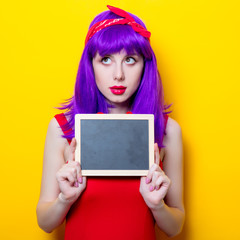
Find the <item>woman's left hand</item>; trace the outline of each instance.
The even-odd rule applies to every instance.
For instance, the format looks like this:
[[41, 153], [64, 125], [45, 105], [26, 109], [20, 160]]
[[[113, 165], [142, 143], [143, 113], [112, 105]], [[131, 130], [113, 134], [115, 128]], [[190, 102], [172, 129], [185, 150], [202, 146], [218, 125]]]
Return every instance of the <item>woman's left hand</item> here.
[[171, 183], [170, 179], [167, 177], [160, 167], [159, 164], [160, 159], [159, 152], [158, 144], [156, 142], [154, 145], [154, 150], [155, 162], [149, 170], [147, 177], [141, 177], [140, 186], [140, 192], [143, 198], [147, 205], [151, 210], [155, 210], [159, 208], [164, 204], [163, 200], [167, 193]]

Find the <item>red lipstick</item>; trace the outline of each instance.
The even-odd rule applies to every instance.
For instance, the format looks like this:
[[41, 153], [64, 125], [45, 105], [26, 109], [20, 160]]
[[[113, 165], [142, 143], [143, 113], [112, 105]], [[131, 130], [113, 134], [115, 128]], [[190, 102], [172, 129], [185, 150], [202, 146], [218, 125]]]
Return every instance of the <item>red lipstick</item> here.
[[121, 95], [125, 92], [127, 87], [121, 86], [114, 86], [110, 87], [111, 92], [116, 95]]

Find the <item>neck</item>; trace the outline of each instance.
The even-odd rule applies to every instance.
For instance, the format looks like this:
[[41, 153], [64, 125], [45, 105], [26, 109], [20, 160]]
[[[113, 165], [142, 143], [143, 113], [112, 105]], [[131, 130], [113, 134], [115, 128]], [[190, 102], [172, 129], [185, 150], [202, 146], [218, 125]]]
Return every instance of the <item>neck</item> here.
[[130, 101], [123, 103], [113, 103], [115, 104], [111, 103], [111, 105], [114, 107], [109, 107], [108, 110], [109, 114], [126, 114], [126, 112], [131, 111], [130, 105], [129, 102]]

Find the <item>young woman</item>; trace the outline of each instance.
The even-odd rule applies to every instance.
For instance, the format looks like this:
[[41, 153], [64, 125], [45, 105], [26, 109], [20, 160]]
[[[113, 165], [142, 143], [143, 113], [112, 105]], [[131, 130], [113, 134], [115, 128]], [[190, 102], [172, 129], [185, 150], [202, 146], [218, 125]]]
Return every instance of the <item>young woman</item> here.
[[[169, 236], [175, 236], [181, 231], [185, 215], [182, 196], [183, 192], [182, 161], [182, 143], [181, 130], [177, 122], [170, 118], [166, 113], [167, 107], [164, 103], [163, 92], [155, 56], [150, 44], [150, 33], [139, 18], [118, 8], [107, 6], [110, 10], [97, 15], [91, 24], [86, 39], [85, 46], [80, 63], [73, 97], [62, 107], [66, 112], [55, 116], [50, 122], [47, 134], [45, 146], [41, 192], [37, 210], [38, 224], [44, 231], [50, 232], [60, 225], [66, 218], [65, 239], [144, 239], [155, 239], [155, 224]], [[130, 113], [155, 114], [155, 164], [150, 168], [147, 176], [141, 177], [82, 177], [80, 164], [74, 160], [74, 152], [77, 144], [74, 135], [74, 116], [78, 113], [97, 113], [99, 112], [107, 114], [116, 113]]]

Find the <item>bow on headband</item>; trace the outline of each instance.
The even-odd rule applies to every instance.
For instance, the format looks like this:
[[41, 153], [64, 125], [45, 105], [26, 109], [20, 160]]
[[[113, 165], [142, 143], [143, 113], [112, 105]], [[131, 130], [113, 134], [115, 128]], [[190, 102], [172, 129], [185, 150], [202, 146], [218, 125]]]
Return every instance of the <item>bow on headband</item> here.
[[94, 34], [103, 29], [110, 26], [117, 25], [126, 25], [124, 24], [130, 25], [133, 29], [133, 30], [149, 40], [151, 33], [144, 28], [144, 27], [139, 24], [135, 22], [134, 18], [127, 13], [126, 11], [122, 10], [122, 9], [107, 5], [108, 9], [117, 15], [122, 17], [124, 18], [110, 19], [103, 20], [94, 24], [89, 30], [85, 40], [85, 46], [89, 40]]

